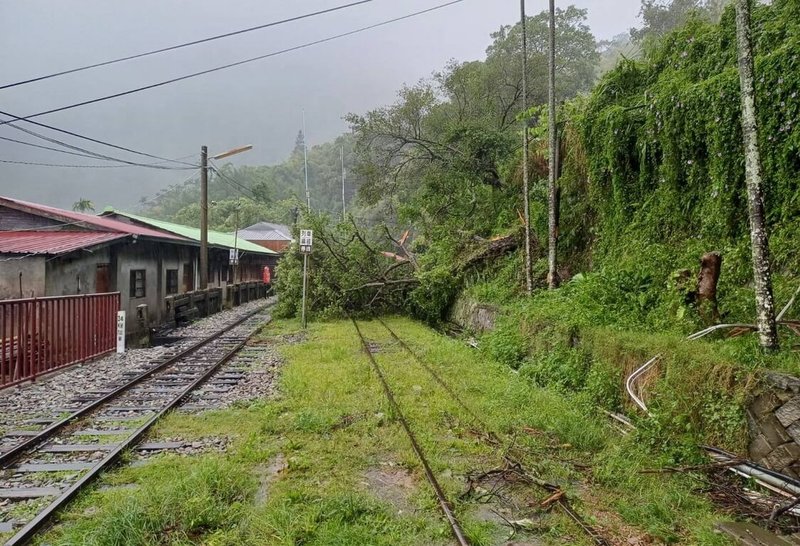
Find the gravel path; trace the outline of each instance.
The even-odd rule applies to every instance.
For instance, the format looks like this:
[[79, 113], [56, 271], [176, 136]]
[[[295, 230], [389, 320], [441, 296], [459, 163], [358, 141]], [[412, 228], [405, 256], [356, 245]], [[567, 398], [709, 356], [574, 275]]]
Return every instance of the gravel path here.
[[[60, 409], [82, 405], [74, 399], [99, 391], [110, 390], [110, 385], [119, 380], [126, 371], [143, 370], [153, 366], [153, 361], [165, 354], [220, 329], [231, 321], [264, 305], [265, 300], [257, 300], [228, 311], [224, 311], [173, 331], [170, 335], [184, 338], [175, 343], [158, 347], [128, 350], [124, 355], [113, 354], [96, 361], [74, 366], [43, 379], [3, 390], [0, 399], [0, 434], [13, 430], [38, 428], [27, 421], [33, 419], [58, 415]], [[0, 451], [4, 445], [0, 443]]]

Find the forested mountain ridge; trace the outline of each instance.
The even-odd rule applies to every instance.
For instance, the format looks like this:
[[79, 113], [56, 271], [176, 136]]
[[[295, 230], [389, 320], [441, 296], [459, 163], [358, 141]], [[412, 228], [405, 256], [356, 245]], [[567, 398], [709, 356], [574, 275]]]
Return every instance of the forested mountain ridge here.
[[[239, 227], [248, 226], [260, 221], [270, 221], [282, 223], [293, 223], [299, 206], [305, 206], [303, 135], [300, 131], [294, 148], [286, 160], [276, 165], [235, 167], [229, 164], [219, 166], [219, 174], [213, 166], [209, 177], [210, 227], [224, 231], [234, 231], [236, 227], [236, 209], [239, 213]], [[342, 216], [342, 149], [344, 149], [344, 166], [347, 174], [345, 198], [348, 203], [354, 200], [360, 183], [351, 171], [354, 159], [352, 137], [343, 135], [333, 141], [308, 147], [308, 172], [312, 209]], [[200, 222], [200, 195], [199, 178], [194, 177], [181, 183], [174, 184], [150, 198], [142, 197], [139, 212], [154, 217], [197, 227]]]

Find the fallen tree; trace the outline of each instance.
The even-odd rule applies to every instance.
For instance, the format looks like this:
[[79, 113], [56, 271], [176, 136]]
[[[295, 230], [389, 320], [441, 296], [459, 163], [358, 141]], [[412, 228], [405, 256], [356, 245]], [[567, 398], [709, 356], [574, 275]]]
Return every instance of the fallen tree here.
[[[348, 313], [371, 313], [404, 312], [434, 322], [442, 318], [452, 302], [464, 273], [516, 251], [520, 243], [519, 232], [488, 239], [465, 235], [457, 246], [459, 255], [445, 266], [427, 259], [424, 252], [426, 245], [407, 230], [396, 236], [388, 226], [368, 228], [357, 224], [353, 219], [335, 225], [324, 215], [305, 218], [304, 223], [314, 230], [315, 248], [309, 259], [308, 311], [321, 316]], [[302, 255], [294, 244], [278, 266], [277, 283], [281, 298], [278, 311], [283, 316], [297, 316], [301, 300], [302, 274]]]

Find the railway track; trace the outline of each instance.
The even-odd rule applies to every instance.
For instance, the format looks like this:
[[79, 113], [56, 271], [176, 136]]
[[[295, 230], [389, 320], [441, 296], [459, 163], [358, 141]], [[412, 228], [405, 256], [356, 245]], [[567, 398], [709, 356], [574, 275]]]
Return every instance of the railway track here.
[[126, 372], [120, 382], [109, 384], [107, 390], [86, 393], [81, 407], [63, 408], [64, 417], [49, 419], [36, 419], [30, 424], [41, 426], [38, 430], [12, 431], [6, 435], [23, 438], [0, 455], [0, 464], [7, 483], [18, 483], [16, 487], [0, 487], [0, 500], [7, 502], [23, 501], [33, 499], [43, 501], [35, 516], [24, 522], [8, 521], [0, 523], [2, 531], [16, 533], [6, 542], [7, 546], [26, 544], [73, 498], [104, 471], [114, 465], [125, 452], [132, 449], [154, 451], [181, 447], [168, 443], [142, 444], [143, 439], [156, 422], [190, 398], [196, 405], [198, 388], [203, 387], [203, 395], [213, 397], [215, 388], [221, 392], [231, 387], [243, 374], [227, 364], [266, 322], [268, 306], [264, 306], [237, 319], [209, 335], [180, 345], [145, 369]]
[[[375, 317], [392, 338], [447, 394], [471, 419], [481, 433], [479, 437], [493, 447], [502, 446], [501, 435], [486, 424], [476, 411], [460, 397], [455, 389], [423, 358], [418, 354], [379, 317]], [[589, 524], [571, 504], [560, 486], [537, 478], [525, 470], [523, 464], [506, 453], [502, 456], [512, 472], [525, 481], [550, 493], [558, 506], [587, 536], [596, 546], [609, 546], [609, 542], [595, 529]], [[393, 393], [373, 355], [369, 345], [363, 336], [355, 320], [351, 319], [355, 326], [365, 351], [377, 373], [390, 402], [398, 413], [402, 425], [411, 438], [412, 443], [431, 483], [459, 544], [468, 544], [459, 540], [460, 527], [452, 514], [451, 506], [447, 500], [430, 472], [430, 468], [421, 451], [418, 447], [408, 425], [394, 400]]]
[[370, 346], [364, 337], [355, 319], [351, 318], [361, 342], [363, 348], [369, 359], [371, 364], [377, 375], [392, 409], [397, 417], [410, 440], [413, 449], [421, 463], [427, 479], [433, 489], [440, 507], [446, 519], [459, 546], [470, 546], [452, 509], [452, 505], [438, 482], [418, 441], [395, 398], [392, 390], [380, 366], [377, 362]]

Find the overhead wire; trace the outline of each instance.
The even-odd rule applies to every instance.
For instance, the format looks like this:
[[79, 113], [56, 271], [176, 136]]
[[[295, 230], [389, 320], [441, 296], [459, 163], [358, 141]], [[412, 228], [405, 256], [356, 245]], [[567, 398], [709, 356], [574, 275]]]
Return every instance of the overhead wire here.
[[[77, 138], [141, 156], [168, 162], [181, 164], [194, 168], [199, 168], [199, 165], [155, 155], [105, 141], [39, 122], [30, 120], [23, 120], [28, 123], [34, 125]], [[21, 127], [12, 122], [22, 119], [19, 116], [0, 110], [0, 115], [15, 118], [11, 120], [0, 120], [0, 125], [8, 125], [36, 137], [73, 149], [75, 149], [115, 161], [126, 162], [112, 157], [99, 154], [61, 142], [31, 130]]]
[[429, 8], [342, 33], [258, 56], [173, 78], [159, 82], [96, 98], [83, 101], [69, 105], [48, 110], [25, 116], [16, 116], [0, 111], [0, 114], [13, 117], [15, 119], [0, 121], [0, 125], [6, 124], [17, 121], [24, 121], [37, 124], [30, 119], [38, 117], [97, 103], [160, 87], [181, 81], [265, 59], [329, 42], [363, 32], [442, 9], [465, 1], [467, 0], [452, 0]]
[[251, 188], [247, 187], [221, 171], [215, 163], [211, 162], [211, 170], [217, 174], [220, 178], [230, 186], [237, 190], [244, 195], [242, 192], [247, 192], [249, 197], [251, 197], [257, 200], [258, 198]]
[[[39, 166], [63, 168], [80, 168], [84, 169], [93, 168], [100, 169], [121, 168], [140, 167], [144, 165], [125, 164], [113, 165], [102, 165], [60, 164], [14, 160], [0, 159], [0, 163], [34, 166]], [[174, 168], [169, 168], [169, 170], [177, 170]]]
[[0, 140], [2, 140], [22, 145], [24, 145], [41, 149], [49, 150], [70, 155], [97, 159], [96, 155], [87, 154], [83, 153], [73, 152], [67, 150], [46, 146], [7, 137], [0, 136]]
[[[116, 159], [108, 158], [99, 154], [89, 153], [82, 153], [51, 147], [7, 137], [0, 136], [0, 140], [6, 141], [35, 148], [47, 150], [65, 154], [93, 159], [98, 159], [110, 161], [119, 161]], [[110, 168], [138, 166], [146, 166], [148, 167], [157, 166], [157, 164], [134, 164], [127, 163], [120, 165], [88, 165], [85, 167]], [[27, 163], [20, 161], [2, 160], [5, 163]], [[194, 154], [176, 159], [178, 160], [185, 159], [194, 155]], [[29, 162], [29, 164], [41, 164], [43, 163]], [[172, 169], [169, 170], [184, 170], [184, 168]], [[78, 166], [76, 165], [67, 165], [70, 166]]]
[[162, 48], [87, 65], [11, 83], [0, 85], [0, 90], [6, 89], [91, 69], [149, 56], [209, 42], [276, 26], [342, 10], [369, 3], [375, 0], [360, 0], [343, 5], [300, 15], [222, 34], [196, 40]]
[[[175, 159], [163, 158], [142, 152], [104, 142], [50, 126], [31, 121], [27, 123], [43, 126], [49, 129], [79, 137], [88, 140], [148, 157], [158, 159], [162, 162], [174, 163], [187, 166], [181, 168], [164, 166], [157, 163], [149, 164], [136, 162], [125, 160], [91, 151], [42, 134], [20, 126], [14, 123], [8, 123], [9, 126], [30, 135], [66, 148], [87, 154], [91, 157], [98, 159], [117, 162], [144, 167], [154, 168], [164, 170], [189, 170], [185, 167], [192, 168], [199, 168], [199, 165], [185, 162], [181, 160], [191, 156]], [[0, 114], [10, 115], [1, 111]]]

